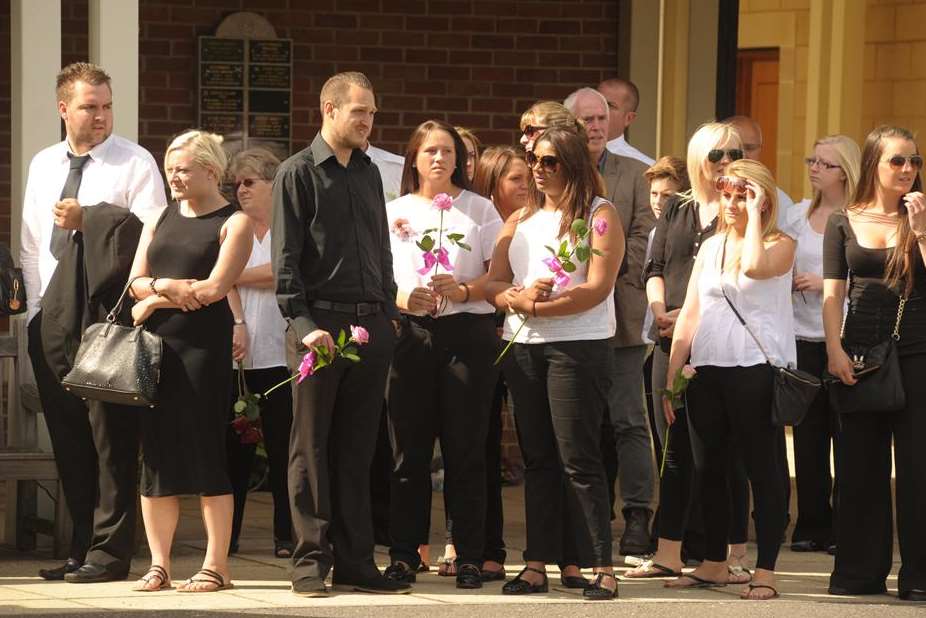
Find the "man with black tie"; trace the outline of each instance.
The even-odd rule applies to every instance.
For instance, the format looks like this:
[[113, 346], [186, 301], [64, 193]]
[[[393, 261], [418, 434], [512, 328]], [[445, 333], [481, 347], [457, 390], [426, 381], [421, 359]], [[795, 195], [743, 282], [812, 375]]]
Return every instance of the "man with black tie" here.
[[[20, 255], [27, 292], [29, 351], [64, 493], [75, 526], [68, 561], [60, 567], [40, 570], [43, 579], [63, 579], [77, 583], [123, 579], [127, 576], [134, 544], [136, 478], [130, 477], [136, 461], [131, 461], [132, 444], [137, 454], [137, 438], [133, 422], [112, 418], [99, 406], [90, 406], [61, 388], [59, 368], [47, 358], [42, 342], [42, 300], [62, 256], [66, 254], [73, 243], [80, 243], [85, 207], [105, 202], [111, 207], [124, 207], [143, 220], [157, 216], [167, 203], [163, 183], [153, 157], [138, 145], [112, 134], [113, 119], [111, 79], [100, 67], [87, 63], [74, 63], [64, 68], [57, 77], [58, 112], [66, 127], [66, 139], [39, 152], [31, 161], [23, 205]], [[98, 525], [94, 527], [95, 507]]]
[[295, 386], [289, 476], [291, 507], [297, 542], [293, 557], [292, 592], [302, 596], [326, 596], [326, 575], [334, 567], [333, 583], [339, 587], [377, 593], [409, 592], [409, 584], [385, 580], [373, 561], [374, 540], [370, 501], [370, 471], [399, 317], [381, 175], [364, 151], [376, 109], [371, 83], [361, 72], [339, 73], [327, 81], [321, 91], [322, 128], [309, 147], [287, 159], [279, 168], [273, 186], [272, 262], [279, 306], [287, 324], [288, 362], [295, 368], [308, 349], [319, 346], [332, 350], [339, 331], [358, 324], [369, 331], [369, 342], [360, 348], [358, 364], [341, 358]]

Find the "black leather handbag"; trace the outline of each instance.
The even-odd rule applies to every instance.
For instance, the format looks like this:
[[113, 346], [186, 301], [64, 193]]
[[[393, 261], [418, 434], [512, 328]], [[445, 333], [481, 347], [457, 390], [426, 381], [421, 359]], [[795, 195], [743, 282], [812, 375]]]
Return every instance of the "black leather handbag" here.
[[818, 377], [799, 369], [773, 365], [765, 349], [726, 294], [721, 285], [721, 290], [725, 299], [737, 318], [755, 342], [766, 359], [767, 364], [771, 367], [773, 374], [771, 417], [772, 424], [777, 427], [792, 426], [799, 425], [803, 420], [810, 406], [822, 385], [822, 381]]
[[902, 296], [899, 301], [897, 315], [893, 332], [889, 339], [872, 346], [862, 346], [847, 344], [844, 339], [846, 316], [844, 315], [840, 336], [843, 342], [843, 347], [853, 364], [854, 374], [858, 381], [852, 386], [846, 385], [836, 377], [827, 377], [830, 406], [836, 411], [845, 414], [860, 412], [893, 412], [902, 410], [906, 405], [906, 399], [900, 367], [897, 345], [900, 339], [900, 326], [907, 298]]
[[15, 315], [27, 311], [26, 298], [26, 292], [22, 270], [16, 267], [8, 246], [4, 243], [0, 243], [0, 315]]
[[68, 391], [82, 398], [124, 405], [153, 407], [157, 401], [162, 353], [162, 340], [159, 336], [146, 330], [143, 326], [134, 327], [117, 324], [116, 319], [133, 280], [132, 278], [126, 286], [115, 306], [108, 314], [105, 322], [93, 324], [86, 329], [77, 352], [73, 368], [62, 380], [62, 386]]

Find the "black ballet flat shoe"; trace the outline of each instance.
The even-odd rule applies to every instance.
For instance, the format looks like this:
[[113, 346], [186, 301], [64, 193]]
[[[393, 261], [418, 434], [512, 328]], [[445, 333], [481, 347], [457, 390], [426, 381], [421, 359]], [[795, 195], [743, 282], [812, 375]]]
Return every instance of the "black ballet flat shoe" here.
[[396, 561], [386, 568], [383, 575], [387, 580], [394, 582], [415, 583], [416, 581], [416, 572], [410, 569], [410, 567], [404, 562], [400, 561]]
[[914, 602], [926, 603], [926, 590], [918, 589], [913, 589], [900, 592], [898, 596], [902, 600]]
[[817, 541], [811, 540], [806, 540], [802, 541], [793, 542], [790, 547], [792, 552], [809, 552], [826, 551], [826, 545]]
[[[586, 587], [582, 594], [585, 599], [590, 601], [603, 600], [610, 600], [618, 597], [618, 583], [615, 576], [604, 573], [597, 573], [594, 580]], [[615, 586], [613, 590], [603, 586], [603, 582], [606, 577], [613, 579]]]
[[483, 587], [482, 573], [479, 568], [474, 564], [464, 563], [458, 567], [458, 571], [456, 577], [456, 587], [459, 589], [478, 589]]
[[482, 569], [481, 573], [483, 582], [504, 581], [506, 577], [506, 572], [504, 568], [496, 570], [492, 570]]
[[[549, 589], [548, 584], [548, 578], [545, 572], [529, 567], [525, 567], [515, 578], [505, 583], [502, 588], [502, 594], [509, 595], [521, 595], [539, 593], [547, 593]], [[543, 575], [543, 583], [536, 585], [532, 584], [521, 577], [527, 570], [536, 573]]]
[[583, 576], [571, 576], [561, 575], [560, 577], [561, 585], [566, 588], [571, 589], [579, 589], [586, 590], [591, 584], [590, 580]]

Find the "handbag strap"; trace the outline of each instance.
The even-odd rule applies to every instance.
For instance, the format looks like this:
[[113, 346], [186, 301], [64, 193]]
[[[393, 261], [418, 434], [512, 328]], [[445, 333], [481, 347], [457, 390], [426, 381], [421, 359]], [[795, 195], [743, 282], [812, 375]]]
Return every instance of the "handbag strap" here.
[[[905, 305], [909, 297], [905, 295], [899, 297], [898, 309], [893, 330], [891, 337], [896, 342], [900, 342], [900, 327], [904, 311]], [[840, 332], [840, 340], [844, 339], [845, 329], [848, 314], [848, 310], [844, 311]], [[848, 287], [851, 288], [853, 274], [850, 269], [848, 277]]]
[[129, 280], [115, 305], [106, 316], [106, 320], [110, 323], [115, 323], [117, 314], [121, 311], [123, 303], [133, 283], [137, 280], [143, 277], [143, 274], [132, 278]]
[[723, 279], [723, 271], [725, 262], [727, 238], [725, 233], [722, 249], [720, 275], [720, 289], [723, 296], [738, 320], [752, 338], [762, 353], [766, 360], [767, 364], [774, 367], [769, 356], [761, 342], [749, 326], [743, 317], [729, 298], [724, 288]]

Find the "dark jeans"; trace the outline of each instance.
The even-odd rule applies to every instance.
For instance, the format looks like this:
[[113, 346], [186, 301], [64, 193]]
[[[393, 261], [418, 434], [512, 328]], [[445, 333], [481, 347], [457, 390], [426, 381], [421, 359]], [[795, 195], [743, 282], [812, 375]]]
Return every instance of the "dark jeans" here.
[[[833, 522], [837, 512], [834, 491], [834, 480], [831, 471], [831, 447], [838, 452], [837, 427], [836, 413], [830, 408], [826, 390], [822, 388], [812, 403], [803, 421], [793, 429], [798, 514], [791, 542], [814, 541], [828, 546], [833, 540]], [[799, 368], [822, 379], [827, 367], [826, 342], [812, 342], [797, 340], [797, 359]]]
[[430, 467], [435, 437], [440, 439], [445, 471], [444, 495], [453, 524], [453, 535], [459, 563], [482, 565], [485, 546], [486, 478], [486, 440], [493, 387], [499, 376], [492, 363], [499, 347], [493, 315], [456, 314], [437, 318], [410, 317], [397, 344], [390, 373], [388, 410], [395, 465], [390, 490], [390, 534], [393, 543], [390, 549], [391, 560], [404, 562], [414, 569], [419, 565], [418, 545], [429, 543], [431, 491]]
[[525, 500], [527, 537], [524, 560], [563, 564], [575, 564], [581, 567], [606, 567], [612, 564], [612, 543], [606, 478], [599, 448], [602, 418], [607, 408], [611, 371], [611, 349], [608, 340], [513, 344], [504, 362], [504, 372], [514, 401], [517, 429], [525, 464]]
[[[395, 335], [391, 322], [381, 313], [358, 318], [345, 313], [313, 309], [312, 316], [317, 325], [336, 337], [340, 329], [348, 330], [351, 324], [364, 326], [370, 334], [370, 342], [360, 348], [358, 364], [342, 358], [293, 386], [294, 398], [293, 421], [289, 446], [288, 484], [296, 545], [293, 557], [293, 581], [305, 578], [324, 578], [333, 565], [336, 579], [344, 581], [373, 575], [376, 571], [373, 555], [374, 545], [370, 499], [370, 468], [375, 448], [389, 364], [395, 343]], [[287, 356], [291, 371], [298, 367], [305, 350], [291, 328], [287, 333]]]
[[[292, 423], [292, 390], [288, 385], [274, 390], [267, 398], [263, 399], [260, 408], [261, 427], [269, 466], [269, 484], [273, 499], [273, 537], [275, 542], [290, 542], [292, 538], [292, 525], [287, 484], [287, 471], [289, 454], [290, 431]], [[229, 476], [233, 488], [234, 500], [234, 512], [231, 545], [237, 544], [241, 530], [249, 483], [256, 452], [256, 444], [242, 444], [239, 435], [229, 426], [227, 433], [227, 452]], [[244, 370], [244, 376], [248, 389], [253, 393], [263, 393], [285, 379], [290, 375], [286, 367], [269, 368]], [[239, 396], [237, 378], [233, 387], [232, 402]]]
[[785, 457], [780, 429], [771, 425], [772, 373], [767, 364], [745, 367], [702, 366], [697, 368], [697, 376], [689, 385], [687, 392], [689, 427], [691, 432], [693, 458], [700, 480], [706, 537], [705, 560], [723, 562], [727, 557], [727, 544], [730, 539], [730, 488], [728, 481], [731, 451], [736, 451], [741, 457], [752, 486], [755, 501], [758, 554], [756, 565], [760, 569], [774, 570], [787, 516], [786, 491], [781, 459]]
[[864, 412], [841, 415], [842, 427], [838, 451], [839, 515], [837, 526], [837, 554], [830, 584], [857, 594], [883, 592], [892, 565], [893, 545], [893, 521], [891, 487], [891, 454], [892, 438], [896, 479], [896, 515], [901, 564], [898, 576], [898, 589], [901, 593], [914, 589], [926, 591], [926, 428], [926, 354], [900, 357], [907, 407], [900, 412]]

